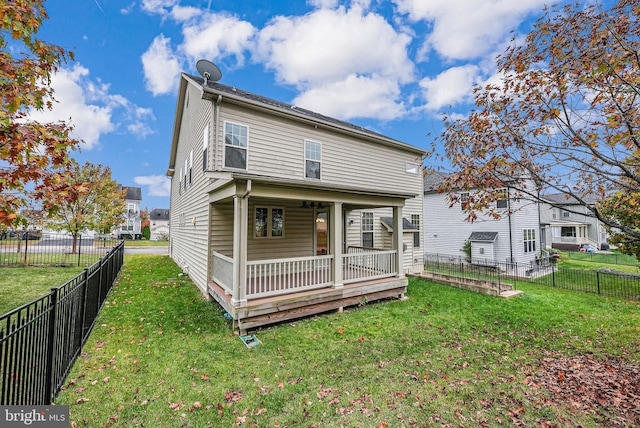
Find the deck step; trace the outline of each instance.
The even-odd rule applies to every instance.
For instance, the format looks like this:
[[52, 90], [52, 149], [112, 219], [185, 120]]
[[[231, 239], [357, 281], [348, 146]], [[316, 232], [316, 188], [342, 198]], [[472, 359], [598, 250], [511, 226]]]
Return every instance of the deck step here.
[[524, 293], [520, 290], [506, 290], [499, 294], [498, 297], [503, 298], [510, 298], [519, 296]]

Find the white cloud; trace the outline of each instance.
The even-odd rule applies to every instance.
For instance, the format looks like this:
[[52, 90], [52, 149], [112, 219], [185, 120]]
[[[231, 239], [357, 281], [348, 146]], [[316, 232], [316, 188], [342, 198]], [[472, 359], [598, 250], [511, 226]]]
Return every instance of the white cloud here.
[[179, 57], [170, 49], [170, 39], [161, 34], [155, 38], [150, 47], [143, 54], [141, 58], [143, 65], [145, 80], [145, 87], [155, 96], [175, 92], [182, 67]]
[[424, 20], [433, 24], [433, 31], [427, 34], [422, 52], [425, 56], [432, 48], [445, 58], [456, 59], [465, 59], [481, 57], [491, 51], [496, 43], [503, 41], [510, 31], [516, 28], [525, 16], [534, 11], [540, 11], [548, 0], [428, 0], [393, 0], [401, 13], [407, 14], [412, 21]]
[[472, 90], [474, 85], [479, 82], [479, 68], [474, 65], [467, 65], [463, 66], [450, 68], [441, 73], [433, 79], [425, 78], [420, 82], [420, 87], [423, 88], [424, 94], [427, 101], [426, 108], [430, 110], [438, 110], [445, 106], [470, 101], [473, 95]]
[[100, 145], [100, 139], [103, 135], [117, 131], [121, 127], [127, 129], [130, 133], [139, 138], [144, 138], [154, 132], [147, 123], [156, 119], [151, 109], [139, 107], [121, 95], [117, 94], [111, 94], [109, 85], [97, 80], [90, 80], [88, 69], [76, 63], [71, 69], [59, 69], [57, 73], [52, 75], [51, 85], [54, 90], [55, 101], [51, 110], [35, 111], [30, 112], [29, 118], [42, 122], [51, 122], [64, 121], [73, 127], [72, 137], [83, 140], [82, 149], [92, 149]]
[[364, 117], [388, 120], [398, 118], [403, 114], [405, 109], [402, 103], [397, 102], [401, 91], [397, 82], [381, 78], [370, 78], [361, 76], [351, 75], [344, 80], [314, 87], [304, 92], [294, 99], [294, 103], [299, 106], [333, 117], [346, 120], [357, 117]]
[[166, 13], [166, 10], [171, 8], [179, 2], [179, 0], [141, 0], [141, 7], [145, 12], [162, 14]]
[[169, 178], [165, 176], [159, 175], [151, 175], [147, 176], [137, 176], [133, 179], [135, 183], [141, 186], [148, 186], [148, 195], [150, 196], [165, 197], [170, 196], [170, 188], [171, 182]]
[[191, 62], [202, 58], [214, 60], [219, 60], [225, 57], [234, 56], [238, 65], [244, 65], [244, 55], [251, 47], [252, 40], [257, 30], [249, 22], [240, 20], [236, 17], [224, 14], [208, 14], [203, 15], [202, 19], [195, 22], [188, 21], [182, 29], [184, 39], [180, 49]]
[[74, 127], [71, 137], [84, 140], [83, 148], [90, 149], [98, 145], [101, 134], [112, 132], [115, 127], [112, 121], [112, 108], [104, 105], [91, 104], [95, 99], [96, 85], [88, 81], [89, 70], [77, 64], [71, 69], [61, 69], [56, 73], [52, 75], [51, 86], [55, 89], [54, 97], [56, 101], [51, 110], [31, 111], [29, 115], [30, 119], [46, 123], [51, 122], [63, 121]]
[[183, 6], [177, 5], [171, 8], [170, 14], [172, 18], [179, 22], [183, 22], [194, 18], [203, 14], [202, 10], [195, 7], [187, 6]]
[[338, 0], [307, 0], [307, 4], [308, 4], [313, 7], [320, 8], [335, 8], [338, 4]]
[[351, 74], [374, 76], [384, 76], [401, 83], [410, 82], [414, 77], [414, 67], [407, 54], [407, 49], [411, 40], [407, 35], [396, 32], [393, 28], [382, 16], [371, 13], [363, 14], [361, 7], [354, 7], [348, 11], [341, 7], [336, 10], [320, 9], [300, 17], [277, 17], [261, 30], [258, 38], [259, 42], [254, 58], [264, 62], [267, 67], [275, 70], [279, 80], [302, 88], [320, 86], [342, 81]]

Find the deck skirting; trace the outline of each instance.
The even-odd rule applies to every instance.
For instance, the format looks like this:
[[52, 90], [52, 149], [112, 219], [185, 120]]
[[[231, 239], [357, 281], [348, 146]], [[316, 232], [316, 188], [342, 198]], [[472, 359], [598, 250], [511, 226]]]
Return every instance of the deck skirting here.
[[392, 298], [402, 298], [407, 291], [408, 279], [404, 277], [400, 278], [395, 277], [349, 284], [341, 288], [325, 288], [274, 297], [249, 300], [246, 305], [234, 306], [231, 302], [230, 296], [224, 293], [223, 289], [215, 283], [209, 283], [209, 294], [216, 301], [235, 319], [241, 331], [251, 330], [268, 325], [341, 309], [347, 307], [359, 305], [364, 301], [369, 302]]

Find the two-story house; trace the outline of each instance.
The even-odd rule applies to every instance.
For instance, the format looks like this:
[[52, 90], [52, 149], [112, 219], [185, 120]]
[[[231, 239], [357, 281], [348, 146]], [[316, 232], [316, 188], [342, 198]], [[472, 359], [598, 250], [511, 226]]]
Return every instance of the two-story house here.
[[123, 224], [117, 229], [113, 233], [119, 238], [139, 239], [141, 236], [141, 224], [140, 207], [142, 199], [142, 192], [140, 187], [124, 186], [118, 186], [119, 190], [125, 189], [126, 191], [124, 202], [126, 206], [125, 216]]
[[422, 191], [421, 160], [423, 150], [352, 124], [229, 86], [183, 73], [181, 77], [167, 175], [171, 178], [170, 235], [170, 255], [188, 274], [201, 291], [217, 301], [233, 318], [241, 330], [354, 305], [364, 301], [403, 297], [408, 283], [405, 273], [422, 263], [421, 241]]
[[[541, 221], [544, 226], [544, 233], [546, 237], [546, 241], [551, 247], [566, 250], [577, 250], [581, 244], [591, 244], [596, 248], [600, 249], [603, 243], [607, 244], [608, 234], [604, 224], [591, 213], [588, 207], [581, 204], [574, 198], [559, 193], [542, 195], [543, 203], [541, 207]], [[582, 198], [587, 204], [592, 205], [596, 203], [595, 195], [586, 195]]]
[[[485, 213], [478, 213], [475, 222], [467, 221], [466, 205], [473, 194], [474, 190], [458, 192], [460, 201], [451, 206], [446, 193], [439, 193], [438, 188], [449, 178], [449, 174], [438, 172], [430, 172], [424, 176], [424, 246], [426, 254], [459, 257], [467, 257], [464, 251], [465, 243], [469, 242], [471, 247], [471, 259], [478, 263], [490, 264], [495, 263], [516, 263], [524, 265], [535, 263], [545, 245], [540, 227], [539, 206], [535, 198], [526, 197], [507, 186], [500, 190], [505, 197], [494, 202], [496, 211], [501, 214], [497, 219]], [[535, 184], [531, 181], [525, 184], [535, 193]]]

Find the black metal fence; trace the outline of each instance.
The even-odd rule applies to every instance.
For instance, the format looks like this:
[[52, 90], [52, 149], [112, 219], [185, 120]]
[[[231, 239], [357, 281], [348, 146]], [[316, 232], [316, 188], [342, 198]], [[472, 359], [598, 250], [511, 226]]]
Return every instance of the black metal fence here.
[[476, 279], [490, 282], [499, 289], [502, 282], [508, 282], [516, 287], [518, 282], [524, 281], [544, 285], [577, 291], [596, 293], [601, 295], [636, 300], [640, 300], [640, 274], [628, 274], [612, 271], [608, 269], [590, 270], [571, 269], [559, 267], [553, 263], [541, 259], [531, 263], [504, 263], [481, 259], [475, 259], [471, 260], [464, 257], [435, 254], [425, 254], [424, 265], [424, 270], [428, 272], [439, 273], [455, 278]]
[[566, 289], [578, 291], [596, 293], [601, 295], [636, 300], [640, 300], [640, 275], [627, 274], [615, 272], [610, 272], [602, 270], [590, 270], [568, 269], [560, 268], [547, 275], [537, 278], [533, 282], [545, 285]]
[[2, 235], [0, 241], [0, 266], [34, 266], [38, 265], [55, 266], [91, 266], [122, 241], [109, 237], [78, 236], [75, 241], [73, 237], [42, 235], [37, 235], [25, 232], [11, 235]]
[[52, 402], [90, 333], [96, 318], [123, 264], [124, 257], [124, 242], [114, 247], [99, 261], [79, 275], [62, 286], [53, 288], [50, 293], [0, 317], [0, 405], [46, 405]]
[[562, 253], [562, 255], [570, 259], [601, 263], [616, 265], [621, 265], [636, 266], [640, 267], [640, 263], [636, 257], [631, 255], [621, 254], [617, 252], [611, 253], [605, 253], [601, 252], [595, 253], [591, 253], [572, 251], [567, 251]]

